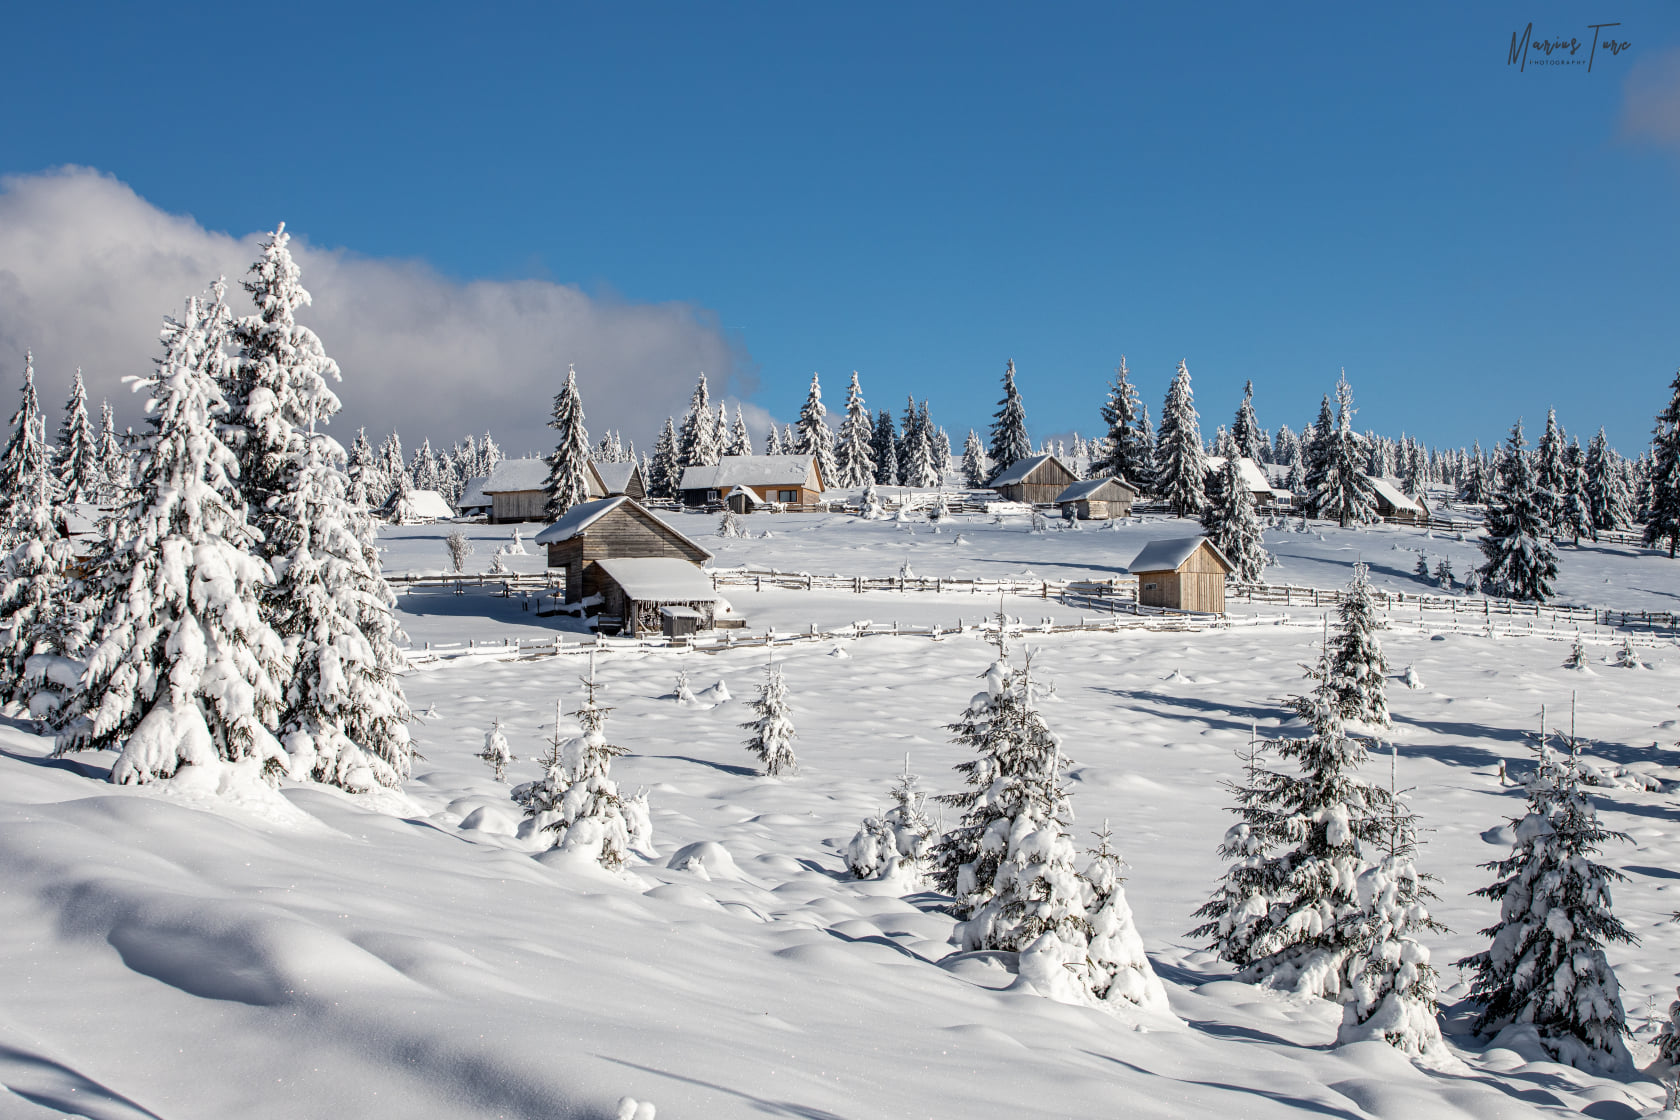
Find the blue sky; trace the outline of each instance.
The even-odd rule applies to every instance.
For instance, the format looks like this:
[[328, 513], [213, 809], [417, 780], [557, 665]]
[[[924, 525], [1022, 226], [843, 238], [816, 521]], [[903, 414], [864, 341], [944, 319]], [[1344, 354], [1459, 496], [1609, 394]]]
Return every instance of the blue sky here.
[[[1680, 5], [1579, 3], [1386, 6], [662, 5], [291, 5], [281, 8], [30, 5], [9, 10], [0, 174], [29, 175], [70, 163], [113, 175], [153, 207], [241, 237], [283, 218], [310, 243], [364, 257], [422, 260], [451, 279], [574, 283], [606, 305], [681, 302], [706, 310], [736, 351], [732, 387], [783, 420], [794, 416], [812, 371], [822, 372], [832, 408], [853, 368], [875, 407], [925, 395], [953, 434], [988, 421], [1005, 358], [1015, 359], [1035, 436], [1095, 428], [1104, 381], [1122, 353], [1155, 413], [1178, 358], [1188, 359], [1206, 429], [1228, 420], [1249, 377], [1263, 424], [1302, 426], [1345, 365], [1366, 425], [1449, 443], [1496, 440], [1519, 414], [1537, 424], [1549, 404], [1583, 437], [1602, 423], [1625, 451], [1639, 449], [1680, 358]], [[1615, 18], [1629, 49], [1585, 68], [1505, 65], [1512, 30], [1554, 39]], [[620, 399], [601, 383], [600, 421], [640, 431], [684, 402], [661, 380], [656, 399]]]

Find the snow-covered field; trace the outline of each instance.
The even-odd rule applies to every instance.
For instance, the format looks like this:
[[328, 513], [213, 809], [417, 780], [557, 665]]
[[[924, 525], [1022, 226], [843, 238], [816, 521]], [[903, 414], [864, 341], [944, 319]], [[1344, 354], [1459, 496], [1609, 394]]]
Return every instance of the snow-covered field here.
[[[801, 773], [788, 781], [757, 777], [741, 742], [765, 652], [611, 651], [598, 658], [620, 785], [647, 788], [660, 858], [613, 877], [518, 836], [519, 812], [476, 753], [497, 718], [517, 755], [509, 782], [534, 779], [557, 699], [576, 711], [584, 658], [454, 659], [408, 677], [421, 760], [403, 794], [350, 795], [249, 782], [223, 793], [104, 786], [108, 754], [48, 760], [49, 743], [18, 722], [0, 729], [0, 1085], [0, 1117], [613, 1117], [620, 1096], [655, 1102], [661, 1118], [1280, 1117], [1633, 1117], [1661, 1105], [1654, 1081], [1605, 1079], [1467, 1037], [1459, 973], [1443, 967], [1451, 1064], [1423, 1070], [1380, 1043], [1334, 1049], [1338, 1008], [1242, 985], [1185, 934], [1218, 878], [1230, 779], [1252, 728], [1274, 735], [1319, 634], [1315, 626], [1253, 625], [1197, 632], [1031, 635], [1035, 672], [1056, 685], [1043, 713], [1074, 762], [1071, 787], [1082, 834], [1108, 820], [1130, 865], [1127, 895], [1178, 1019], [1147, 1019], [1056, 1003], [1026, 991], [1000, 961], [951, 954], [938, 897], [848, 880], [840, 854], [862, 817], [878, 812], [906, 756], [930, 793], [955, 790], [961, 753], [946, 734], [994, 653], [977, 635], [808, 642], [777, 650], [795, 708]], [[1680, 783], [1675, 703], [1680, 646], [1642, 647], [1647, 669], [1614, 668], [1594, 645], [1590, 672], [1563, 669], [1564, 643], [1437, 633], [1412, 625], [1386, 635], [1395, 765], [1426, 830], [1420, 866], [1439, 877], [1436, 914], [1452, 932], [1427, 939], [1440, 966], [1482, 948], [1493, 905], [1470, 896], [1510, 843], [1500, 826], [1523, 802], [1496, 774], [1529, 766], [1526, 732], [1566, 725], [1572, 694], [1591, 763]], [[748, 517], [752, 539], [718, 539], [715, 517], [681, 513], [675, 521], [730, 565], [855, 574], [1064, 577], [1118, 573], [1147, 539], [1190, 530], [1165, 520], [1039, 534], [965, 514], [940, 529], [822, 514]], [[1645, 1062], [1647, 998], [1665, 1013], [1680, 971], [1680, 804], [1626, 779], [1594, 793], [1605, 823], [1630, 835], [1603, 857], [1626, 874], [1615, 908], [1642, 943], [1610, 950]], [[1475, 543], [1391, 526], [1348, 531], [1269, 531], [1273, 581], [1339, 587], [1362, 557], [1380, 588], [1427, 590], [1412, 574], [1419, 550], [1467, 572]], [[971, 622], [999, 607], [957, 595], [730, 591], [754, 630], [854, 621]], [[1560, 599], [1630, 610], [1674, 608], [1680, 565], [1632, 548], [1563, 548]], [[400, 619], [415, 644], [553, 634], [563, 624], [486, 593], [424, 589], [400, 594]], [[441, 570], [447, 526], [388, 531], [387, 571]], [[1080, 614], [1055, 602], [1012, 596], [1004, 610], [1027, 620]], [[708, 708], [669, 699], [679, 670], [696, 692], [721, 683]], [[477, 525], [474, 571], [513, 530]], [[507, 565], [540, 571], [538, 548]]]

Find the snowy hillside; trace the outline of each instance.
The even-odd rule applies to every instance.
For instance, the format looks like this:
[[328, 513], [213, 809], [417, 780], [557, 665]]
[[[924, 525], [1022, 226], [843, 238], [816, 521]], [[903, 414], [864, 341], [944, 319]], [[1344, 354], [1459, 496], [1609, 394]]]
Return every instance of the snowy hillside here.
[[[761, 778], [743, 745], [765, 652], [606, 651], [597, 660], [619, 784], [648, 791], [658, 856], [615, 876], [523, 835], [509, 786], [534, 779], [559, 699], [573, 735], [585, 658], [457, 659], [408, 676], [419, 760], [403, 790], [354, 796], [222, 770], [221, 787], [103, 785], [109, 753], [49, 760], [50, 742], [14, 720], [0, 734], [0, 861], [8, 870], [0, 929], [9, 966], [0, 977], [0, 1117], [174, 1118], [244, 1116], [613, 1117], [621, 1096], [656, 1103], [659, 1117], [1430, 1116], [1639, 1115], [1662, 1101], [1656, 1082], [1593, 1077], [1549, 1061], [1532, 1045], [1485, 1047], [1466, 1035], [1465, 983], [1450, 962], [1483, 948], [1494, 907], [1468, 893], [1491, 880], [1479, 864], [1506, 855], [1522, 792], [1498, 779], [1533, 765], [1524, 734], [1565, 721], [1574, 694], [1587, 763], [1617, 777], [1593, 792], [1606, 824], [1631, 836], [1602, 857], [1630, 877], [1615, 893], [1616, 910], [1642, 943], [1611, 949], [1642, 1063], [1649, 1060], [1648, 999], [1665, 1018], [1680, 958], [1680, 825], [1672, 791], [1680, 776], [1671, 688], [1680, 682], [1680, 647], [1641, 645], [1642, 670], [1615, 667], [1609, 643], [1591, 644], [1586, 671], [1563, 669], [1564, 641], [1431, 634], [1414, 623], [1385, 634], [1395, 767], [1425, 830], [1419, 866], [1440, 878], [1434, 913], [1452, 932], [1427, 938], [1442, 975], [1451, 1060], [1426, 1069], [1379, 1042], [1335, 1048], [1337, 1007], [1242, 984], [1185, 933], [1216, 883], [1238, 748], [1287, 724], [1282, 698], [1303, 688], [1298, 665], [1316, 656], [1317, 615], [1297, 610], [1291, 621], [1194, 632], [1028, 635], [1036, 675], [1055, 686], [1041, 708], [1069, 758], [1079, 847], [1105, 819], [1129, 865], [1126, 891], [1173, 1016], [1069, 1006], [1037, 995], [995, 954], [955, 955], [939, 895], [849, 879], [842, 852], [863, 818], [879, 812], [907, 754], [929, 793], [958, 788], [949, 732], [994, 653], [977, 634], [807, 642], [778, 650], [797, 729], [798, 776]], [[935, 532], [837, 516], [750, 517], [753, 540], [703, 539], [723, 564], [885, 575], [906, 562], [927, 575], [1115, 573], [1162, 523], [1038, 534], [968, 515]], [[1289, 581], [1338, 587], [1360, 554], [1383, 585], [1407, 589], [1416, 550], [1468, 561], [1471, 544], [1376, 528], [1267, 535]], [[861, 617], [975, 621], [998, 607], [931, 595], [743, 591], [734, 597], [753, 630]], [[400, 593], [399, 618], [417, 644], [554, 632], [517, 602], [472, 591]], [[1563, 598], [1638, 606], [1671, 604], [1678, 568], [1631, 550], [1564, 550]], [[444, 528], [391, 529], [382, 539], [388, 571], [442, 569]], [[504, 784], [475, 756], [497, 718], [515, 756]], [[1020, 596], [1005, 609], [1029, 620], [1076, 610]], [[476, 565], [512, 531], [478, 526]], [[1387, 784], [1387, 747], [1367, 776]], [[696, 702], [671, 698], [681, 671]], [[535, 548], [509, 566], [541, 567]]]

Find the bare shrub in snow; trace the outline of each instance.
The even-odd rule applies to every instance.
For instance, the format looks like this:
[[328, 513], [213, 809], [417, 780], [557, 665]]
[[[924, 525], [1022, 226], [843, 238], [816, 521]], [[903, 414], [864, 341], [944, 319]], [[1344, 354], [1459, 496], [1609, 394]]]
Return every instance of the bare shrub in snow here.
[[475, 547], [464, 530], [457, 529], [449, 533], [444, 539], [453, 571], [457, 573], [463, 573], [468, 559], [475, 553]]

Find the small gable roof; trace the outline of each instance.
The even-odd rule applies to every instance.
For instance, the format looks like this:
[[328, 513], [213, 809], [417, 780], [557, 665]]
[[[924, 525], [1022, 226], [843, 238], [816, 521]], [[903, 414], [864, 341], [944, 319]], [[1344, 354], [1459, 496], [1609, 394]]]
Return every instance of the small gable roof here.
[[591, 467], [606, 494], [626, 494], [631, 481], [637, 474], [639, 470], [638, 464], [632, 461], [612, 462], [602, 462], [591, 460]]
[[619, 557], [598, 559], [596, 565], [622, 588], [626, 596], [634, 601], [671, 602], [716, 601], [719, 597], [705, 571], [696, 565], [681, 559], [665, 557]]
[[1112, 500], [1120, 496], [1112, 491], [1106, 497], [1098, 492], [1110, 487], [1124, 490], [1134, 497], [1138, 494], [1137, 489], [1123, 480], [1115, 477], [1107, 477], [1098, 479], [1086, 480], [1074, 483], [1065, 489], [1055, 500], [1059, 503], [1093, 499], [1100, 500]]
[[1071, 478], [1078, 478], [1077, 474], [1054, 454], [1041, 454], [1017, 461], [993, 477], [987, 485], [991, 488], [1024, 483], [1030, 474], [1048, 462], [1053, 461]]
[[480, 476], [469, 480], [464, 487], [458, 503], [458, 508], [463, 510], [489, 507], [492, 503], [488, 496], [484, 493], [484, 486], [489, 480], [489, 476]]
[[[714, 489], [723, 491], [735, 486], [805, 486], [815, 469], [814, 457], [809, 454], [767, 456], [725, 456], [715, 465], [686, 467], [679, 485], [681, 490]], [[818, 472], [819, 485], [825, 485]]]
[[541, 545], [557, 544], [577, 537], [603, 517], [622, 506], [664, 533], [690, 547], [697, 553], [709, 559], [714, 554], [665, 522], [626, 494], [575, 504], [561, 518], [538, 533], [533, 541]]
[[1202, 545], [1206, 545], [1226, 570], [1230, 571], [1235, 569], [1215, 545], [1204, 536], [1194, 536], [1150, 541], [1128, 567], [1131, 572], [1175, 571], [1193, 555]]
[[505, 459], [499, 462], [481, 489], [484, 494], [542, 490], [547, 488], [550, 466], [545, 458], [520, 458], [516, 459]]
[[1366, 475], [1378, 497], [1386, 504], [1395, 509], [1409, 511], [1421, 515], [1427, 515], [1427, 510], [1423, 503], [1405, 494], [1400, 485], [1391, 480], [1376, 476]]
[[[1252, 493], [1264, 494], [1274, 491], [1274, 487], [1263, 468], [1251, 458], [1242, 457], [1237, 460], [1239, 473], [1247, 489]], [[1219, 456], [1207, 456], [1205, 462], [1208, 472], [1223, 471], [1226, 466], [1226, 458]]]
[[738, 495], [743, 497], [749, 505], [755, 505], [762, 504], [756, 493], [747, 487], [742, 485], [736, 485], [727, 493], [726, 498], [733, 498]]
[[409, 512], [413, 516], [442, 520], [451, 519], [456, 515], [445, 498], [436, 490], [415, 490], [409, 492], [407, 500]]

